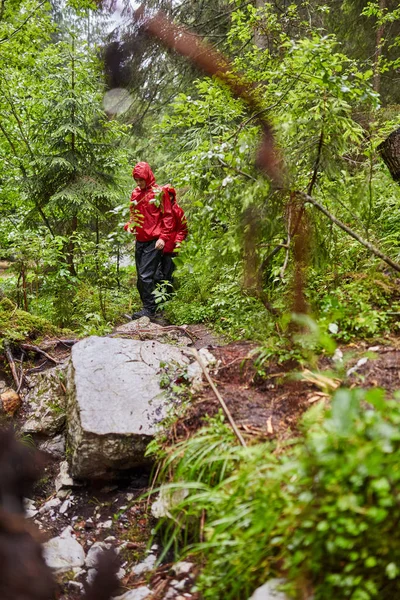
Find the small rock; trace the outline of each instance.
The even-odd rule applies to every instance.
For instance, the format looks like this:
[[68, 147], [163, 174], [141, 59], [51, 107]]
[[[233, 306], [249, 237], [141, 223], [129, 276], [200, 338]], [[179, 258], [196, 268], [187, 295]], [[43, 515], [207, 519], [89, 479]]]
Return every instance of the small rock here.
[[144, 561], [135, 566], [132, 570], [132, 572], [136, 575], [141, 575], [152, 570], [156, 564], [157, 558], [154, 554], [150, 554], [150, 555], [146, 557]]
[[94, 568], [90, 568], [88, 571], [86, 581], [87, 579], [88, 584], [92, 584], [94, 580], [97, 573], [97, 570]]
[[0, 394], [0, 398], [4, 412], [12, 416], [17, 412], [21, 405], [21, 399], [18, 393], [13, 390], [9, 390]]
[[252, 596], [248, 600], [289, 600], [288, 596], [285, 593], [278, 590], [278, 587], [286, 583], [285, 579], [274, 578], [270, 580], [262, 586], [256, 589]]
[[44, 557], [46, 562], [49, 567], [59, 573], [68, 571], [75, 567], [83, 567], [85, 560], [85, 552], [80, 544], [72, 535], [72, 529], [69, 525], [59, 536], [51, 539], [43, 545]]
[[359, 359], [355, 366], [351, 367], [353, 368], [348, 369], [348, 370], [346, 374], [348, 378], [352, 373], [356, 372], [358, 368], [364, 365], [368, 362], [368, 358], [366, 357], [362, 357], [364, 358]]
[[126, 573], [126, 571], [125, 569], [121, 567], [117, 573], [117, 578], [121, 580], [125, 577]]
[[71, 589], [77, 591], [82, 592], [84, 591], [84, 587], [82, 583], [71, 580], [66, 583], [67, 587]]
[[36, 516], [39, 512], [35, 505], [35, 504], [32, 499], [26, 498], [25, 497], [24, 502], [25, 516], [28, 518], [32, 518]]
[[114, 598], [114, 600], [144, 600], [150, 596], [151, 592], [151, 590], [146, 586], [142, 586], [135, 589], [131, 590], [127, 592], [121, 596]]
[[39, 514], [43, 514], [46, 512], [51, 512], [52, 509], [56, 508], [61, 505], [61, 499], [55, 497], [45, 503], [39, 510]]
[[109, 543], [115, 541], [116, 541], [116, 537], [111, 535], [104, 539], [105, 544], [106, 543]]
[[111, 545], [104, 542], [95, 542], [91, 547], [86, 557], [85, 563], [86, 567], [94, 567], [97, 563], [100, 554], [106, 550], [110, 549]]
[[113, 523], [113, 522], [111, 519], [99, 524], [99, 528], [104, 529], [108, 529], [112, 527]]
[[70, 488], [74, 486], [74, 481], [69, 474], [69, 467], [67, 461], [63, 461], [60, 465], [60, 471], [55, 481], [55, 487], [57, 492], [64, 488]]
[[65, 454], [66, 444], [64, 435], [60, 434], [51, 439], [41, 443], [39, 446], [40, 450], [54, 457], [59, 459], [64, 458]]
[[179, 591], [183, 592], [188, 585], [190, 585], [190, 580], [188, 579], [184, 579], [180, 581], [175, 580], [171, 581], [171, 586], [172, 586], [178, 591]]
[[172, 566], [171, 570], [176, 576], [187, 575], [193, 570], [194, 566], [194, 564], [190, 562], [182, 561], [181, 561]]
[[378, 352], [380, 348], [380, 347], [378, 344], [377, 346], [373, 346], [368, 348], [367, 350], [373, 352]]
[[63, 514], [70, 508], [71, 504], [71, 500], [67, 499], [66, 499], [61, 506], [59, 510], [60, 514]]

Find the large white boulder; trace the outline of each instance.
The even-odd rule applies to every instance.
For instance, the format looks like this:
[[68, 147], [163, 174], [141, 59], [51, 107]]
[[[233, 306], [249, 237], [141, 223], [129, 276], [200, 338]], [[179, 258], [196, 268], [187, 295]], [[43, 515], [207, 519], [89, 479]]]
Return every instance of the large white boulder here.
[[159, 422], [166, 414], [167, 403], [164, 392], [160, 387], [160, 363], [174, 363], [185, 366], [190, 362], [187, 354], [174, 346], [157, 342], [92, 336], [73, 345], [67, 379], [67, 402], [68, 454], [71, 467], [71, 476], [78, 478], [103, 478], [115, 476], [116, 471], [143, 466], [148, 462], [144, 455], [148, 443], [152, 440]]

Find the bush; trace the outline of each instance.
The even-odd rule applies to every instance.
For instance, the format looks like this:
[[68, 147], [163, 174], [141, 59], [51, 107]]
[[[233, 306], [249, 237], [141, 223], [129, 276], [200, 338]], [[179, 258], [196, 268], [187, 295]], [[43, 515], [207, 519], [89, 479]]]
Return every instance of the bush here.
[[[169, 489], [185, 489], [184, 497], [172, 509], [167, 531], [171, 540], [171, 530], [184, 546], [181, 553], [198, 554], [204, 565], [197, 584], [204, 598], [234, 600], [248, 597], [255, 588], [273, 575], [289, 577], [288, 592], [294, 598], [304, 598], [313, 593], [315, 600], [371, 600], [378, 597], [383, 600], [400, 597], [400, 534], [397, 526], [400, 516], [400, 404], [394, 400], [386, 400], [382, 390], [341, 389], [333, 397], [331, 410], [317, 405], [303, 417], [304, 437], [289, 442], [284, 452], [270, 443], [246, 448], [237, 447], [231, 435], [216, 422], [171, 452], [164, 471], [164, 478], [173, 471], [173, 481]], [[195, 528], [193, 518], [205, 524]], [[185, 535], [188, 525], [195, 535]]]

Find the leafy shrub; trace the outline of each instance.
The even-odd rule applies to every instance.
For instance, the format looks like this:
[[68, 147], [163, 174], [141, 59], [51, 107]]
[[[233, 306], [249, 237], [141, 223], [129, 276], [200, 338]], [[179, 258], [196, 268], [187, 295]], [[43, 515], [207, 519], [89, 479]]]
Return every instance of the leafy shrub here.
[[400, 406], [396, 400], [385, 400], [382, 390], [356, 390], [338, 390], [322, 424], [312, 428], [306, 435], [304, 442], [296, 447], [297, 475], [290, 493], [290, 502], [286, 505], [280, 527], [283, 535], [281, 541], [286, 548], [286, 563], [290, 577], [300, 582], [308, 579], [312, 583], [316, 600], [351, 598], [355, 600], [369, 600], [377, 597], [387, 600], [397, 597], [400, 593], [400, 535], [397, 530], [400, 517]]
[[[391, 600], [400, 594], [400, 536], [397, 525], [400, 518], [400, 404], [394, 400], [386, 400], [382, 390], [341, 389], [334, 395], [331, 410], [317, 405], [303, 417], [304, 437], [289, 442], [284, 453], [269, 443], [245, 448], [238, 447], [230, 434], [213, 420], [208, 428], [169, 452], [163, 473], [164, 478], [173, 477], [169, 489], [187, 490], [171, 511], [172, 520], [167, 520], [167, 538], [183, 543], [182, 553], [198, 554], [204, 565], [197, 584], [204, 598], [229, 599], [244, 598], [269, 577], [280, 574], [289, 578], [288, 593], [302, 599], [312, 592], [316, 600], [371, 600], [378, 597], [383, 600]], [[188, 536], [187, 530], [197, 533]]]

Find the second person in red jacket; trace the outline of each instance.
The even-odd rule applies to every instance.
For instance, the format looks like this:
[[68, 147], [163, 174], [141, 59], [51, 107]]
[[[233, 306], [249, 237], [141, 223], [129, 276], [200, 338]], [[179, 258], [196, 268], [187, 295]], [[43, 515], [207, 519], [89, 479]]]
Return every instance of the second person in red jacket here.
[[176, 203], [176, 191], [171, 185], [166, 185], [162, 187], [168, 194], [171, 202], [174, 225], [173, 226], [173, 230], [164, 247], [162, 256], [156, 276], [156, 282], [159, 283], [163, 281], [167, 281], [171, 290], [173, 285], [173, 273], [175, 269], [174, 258], [176, 255], [176, 250], [186, 238], [188, 234], [187, 222], [185, 214], [182, 208]]

